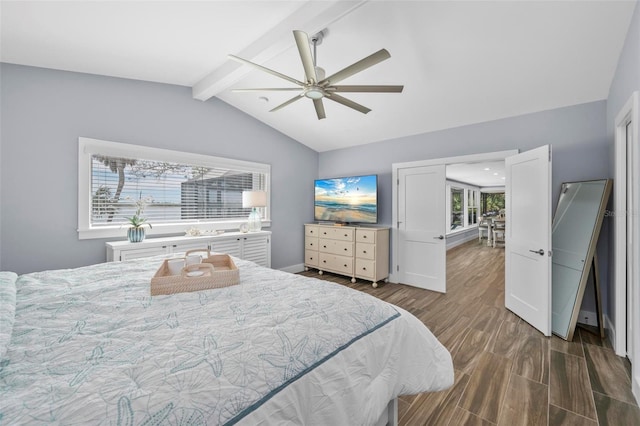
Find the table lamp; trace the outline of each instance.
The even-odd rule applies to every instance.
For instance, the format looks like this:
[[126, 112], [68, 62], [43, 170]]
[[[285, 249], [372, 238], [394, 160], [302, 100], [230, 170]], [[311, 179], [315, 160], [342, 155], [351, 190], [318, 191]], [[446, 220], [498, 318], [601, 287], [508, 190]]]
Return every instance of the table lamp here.
[[252, 208], [248, 218], [248, 227], [250, 232], [261, 231], [261, 216], [257, 209], [259, 207], [265, 207], [267, 199], [265, 191], [243, 191], [242, 196], [242, 202], [243, 208]]

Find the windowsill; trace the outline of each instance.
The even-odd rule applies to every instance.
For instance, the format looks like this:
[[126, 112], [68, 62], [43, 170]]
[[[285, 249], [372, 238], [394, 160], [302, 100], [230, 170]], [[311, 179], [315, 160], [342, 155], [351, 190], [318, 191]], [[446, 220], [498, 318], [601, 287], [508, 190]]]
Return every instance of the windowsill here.
[[[181, 224], [163, 224], [153, 225], [153, 228], [145, 227], [145, 236], [165, 236], [169, 234], [185, 234], [187, 230], [193, 227], [197, 228], [203, 231], [223, 230], [227, 231], [239, 229], [240, 225], [247, 222], [246, 220], [232, 220], [234, 221], [216, 222], [197, 222]], [[79, 240], [90, 239], [117, 238], [126, 238], [128, 225], [125, 224], [106, 227], [97, 227], [86, 229], [78, 229], [78, 236]], [[268, 228], [271, 226], [271, 220], [262, 220], [262, 228]]]

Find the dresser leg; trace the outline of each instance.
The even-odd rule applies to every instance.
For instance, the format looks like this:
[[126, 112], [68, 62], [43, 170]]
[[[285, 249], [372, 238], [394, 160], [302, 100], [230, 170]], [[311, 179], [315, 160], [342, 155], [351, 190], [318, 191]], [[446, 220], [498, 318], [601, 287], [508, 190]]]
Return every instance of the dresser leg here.
[[305, 266], [304, 270], [307, 271], [309, 271], [309, 267], [307, 267]]
[[377, 282], [373, 282], [372, 285], [373, 288], [377, 288], [378, 286]]
[[319, 275], [323, 275], [323, 271], [321, 270], [318, 271]]
[[352, 283], [356, 283], [356, 278], [354, 277], [352, 277], [351, 281]]

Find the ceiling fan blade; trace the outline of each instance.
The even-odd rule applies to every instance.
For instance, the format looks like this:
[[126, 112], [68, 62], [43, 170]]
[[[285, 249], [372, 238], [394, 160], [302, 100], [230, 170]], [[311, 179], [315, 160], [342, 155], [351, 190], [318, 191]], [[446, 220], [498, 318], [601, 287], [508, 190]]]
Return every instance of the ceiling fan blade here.
[[320, 85], [334, 84], [370, 67], [391, 57], [389, 53], [386, 49], [382, 49], [377, 52], [341, 70], [326, 78], [318, 83]]
[[285, 107], [290, 104], [302, 98], [303, 96], [303, 94], [299, 94], [301, 95], [296, 95], [296, 96], [270, 110], [269, 112], [274, 112]]
[[233, 60], [234, 60], [243, 64], [249, 65], [263, 71], [291, 82], [304, 87], [304, 83], [285, 75], [278, 72], [249, 61], [233, 55], [229, 54], [228, 57]]
[[323, 104], [322, 99], [314, 99], [313, 101], [315, 109], [317, 114], [318, 120], [320, 120], [326, 118], [325, 110]]
[[295, 88], [251, 88], [237, 89], [233, 89], [230, 91], [235, 92], [249, 92], [270, 91], [298, 91], [302, 90], [301, 88], [297, 87]]
[[324, 98], [329, 99], [346, 106], [356, 110], [365, 114], [366, 114], [372, 110], [370, 109], [350, 100], [339, 95], [334, 93], [330, 93]]
[[297, 30], [293, 31], [296, 43], [302, 62], [304, 69], [307, 82], [317, 83], [317, 79], [315, 67], [314, 62], [309, 43], [309, 39], [307, 34], [305, 32]]
[[398, 93], [402, 92], [404, 86], [400, 85], [341, 85], [339, 86], [330, 86], [325, 88], [325, 90], [333, 92], [362, 92], [385, 93]]

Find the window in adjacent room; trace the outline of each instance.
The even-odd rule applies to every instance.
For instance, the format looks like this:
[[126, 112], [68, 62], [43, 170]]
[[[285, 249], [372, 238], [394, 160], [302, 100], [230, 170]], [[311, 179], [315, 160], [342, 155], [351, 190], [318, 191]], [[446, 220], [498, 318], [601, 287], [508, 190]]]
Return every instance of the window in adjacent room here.
[[455, 230], [464, 226], [464, 189], [461, 188], [451, 187], [451, 224], [450, 229]]
[[[236, 229], [248, 216], [251, 209], [242, 207], [242, 192], [252, 190], [266, 191], [269, 201], [270, 166], [266, 164], [235, 160], [203, 155], [80, 138], [79, 175], [79, 238], [98, 238], [124, 235], [123, 230], [127, 225], [127, 220], [142, 202], [144, 206], [144, 216], [157, 233], [169, 233], [182, 232], [193, 225], [203, 229]], [[269, 223], [269, 205], [258, 209], [264, 222]]]
[[487, 193], [483, 192], [481, 195], [481, 212], [483, 216], [491, 217], [498, 216], [501, 211], [504, 211], [505, 207], [505, 192], [495, 192]]
[[478, 191], [473, 189], [467, 189], [467, 222], [466, 226], [472, 226], [478, 224], [478, 214], [479, 208]]

